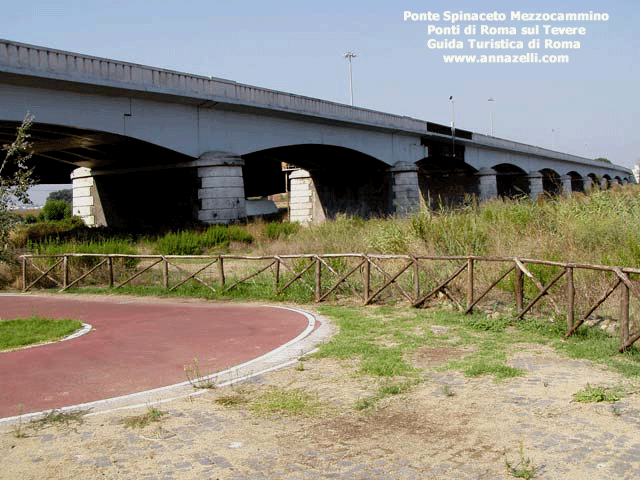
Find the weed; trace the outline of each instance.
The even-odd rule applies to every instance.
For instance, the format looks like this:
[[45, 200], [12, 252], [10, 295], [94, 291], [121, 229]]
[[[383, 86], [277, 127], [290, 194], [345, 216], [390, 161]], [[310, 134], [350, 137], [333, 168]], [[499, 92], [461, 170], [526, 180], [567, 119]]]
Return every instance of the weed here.
[[531, 458], [527, 457], [525, 459], [524, 448], [521, 443], [519, 450], [519, 461], [515, 464], [512, 463], [505, 457], [505, 466], [513, 477], [527, 479], [533, 479], [541, 469], [543, 466], [536, 466]]
[[207, 375], [203, 375], [201, 372], [199, 361], [195, 356], [191, 365], [185, 365], [184, 368], [185, 374], [189, 382], [194, 388], [199, 389], [213, 389], [217, 387], [213, 379], [211, 374]]
[[607, 402], [612, 403], [620, 400], [620, 395], [618, 391], [608, 388], [597, 386], [592, 386], [588, 384], [585, 388], [573, 394], [574, 401], [588, 403]]
[[122, 421], [125, 427], [130, 428], [143, 428], [154, 422], [159, 422], [166, 413], [160, 410], [155, 407], [149, 406], [146, 412], [142, 414], [133, 416], [126, 417]]
[[360, 398], [356, 401], [353, 408], [360, 411], [368, 409], [376, 405], [378, 399], [374, 396], [369, 396], [371, 397]]
[[354, 405], [355, 410], [364, 410], [375, 406], [381, 400], [389, 396], [399, 395], [408, 391], [408, 390], [420, 381], [416, 379], [410, 379], [400, 383], [382, 385], [375, 394], [371, 396], [358, 399]]
[[442, 388], [442, 393], [447, 397], [451, 397], [455, 396], [455, 393], [448, 384], [444, 384]]
[[255, 395], [252, 389], [246, 385], [236, 385], [228, 389], [221, 389], [214, 400], [215, 403], [228, 407], [244, 405], [248, 404]]
[[79, 425], [83, 423], [83, 418], [90, 410], [81, 410], [67, 411], [65, 412], [54, 409], [45, 414], [42, 418], [31, 422], [31, 426], [35, 429], [43, 428], [46, 426], [61, 424], [68, 426], [72, 423]]
[[300, 360], [299, 360], [296, 365], [295, 368], [296, 371], [303, 371], [305, 370], [304, 363]]
[[16, 438], [26, 438], [27, 436], [26, 432], [24, 431], [22, 421], [23, 407], [21, 404], [19, 407], [19, 416], [17, 425], [14, 425], [12, 429], [13, 436]]

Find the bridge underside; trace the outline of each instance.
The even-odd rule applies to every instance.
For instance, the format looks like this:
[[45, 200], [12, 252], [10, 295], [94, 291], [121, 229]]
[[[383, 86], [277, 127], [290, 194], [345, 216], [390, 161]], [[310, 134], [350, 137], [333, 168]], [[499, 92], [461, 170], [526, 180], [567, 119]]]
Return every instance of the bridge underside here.
[[[90, 224], [137, 230], [183, 228], [199, 223], [227, 223], [242, 220], [250, 213], [246, 207], [251, 199], [281, 194], [289, 200], [289, 219], [303, 223], [318, 222], [343, 214], [370, 217], [409, 213], [420, 208], [420, 204], [432, 209], [455, 208], [477, 198], [536, 196], [588, 191], [591, 187], [607, 188], [616, 183], [624, 183], [620, 177], [589, 175], [584, 177], [573, 170], [562, 176], [554, 170], [526, 171], [511, 163], [497, 163], [490, 168], [476, 169], [465, 160], [465, 145], [439, 140], [428, 141], [428, 156], [413, 162], [400, 162], [392, 166], [358, 151], [330, 145], [305, 144], [265, 149], [240, 156], [229, 152], [207, 152], [197, 159], [150, 143], [117, 134], [36, 123], [30, 130], [36, 175], [41, 183], [68, 183], [71, 175], [74, 191], [74, 212]], [[11, 143], [19, 124], [15, 122], [0, 122], [0, 144]]]

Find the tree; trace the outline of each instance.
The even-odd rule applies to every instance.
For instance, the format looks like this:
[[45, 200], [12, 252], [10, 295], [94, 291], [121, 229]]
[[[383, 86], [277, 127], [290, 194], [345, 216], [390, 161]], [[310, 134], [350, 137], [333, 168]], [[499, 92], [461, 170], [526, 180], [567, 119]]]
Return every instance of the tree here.
[[70, 205], [72, 205], [73, 196], [72, 189], [64, 189], [62, 190], [54, 191], [49, 194], [46, 200], [47, 202], [51, 200], [60, 200], [64, 201]]
[[28, 191], [36, 182], [33, 176], [33, 170], [27, 164], [32, 155], [32, 149], [29, 140], [30, 136], [28, 132], [33, 123], [34, 116], [27, 114], [22, 123], [18, 128], [15, 140], [10, 144], [3, 145], [2, 150], [6, 152], [0, 167], [0, 256], [5, 257], [7, 249], [9, 234], [19, 219], [10, 211], [17, 206], [30, 204]]

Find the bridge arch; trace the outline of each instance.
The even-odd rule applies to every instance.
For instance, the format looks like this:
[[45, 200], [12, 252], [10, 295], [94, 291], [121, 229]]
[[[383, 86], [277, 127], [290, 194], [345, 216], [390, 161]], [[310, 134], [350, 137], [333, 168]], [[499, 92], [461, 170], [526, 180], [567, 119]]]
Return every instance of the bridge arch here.
[[470, 196], [479, 194], [478, 171], [460, 158], [453, 158], [448, 156], [433, 154], [431, 150], [429, 156], [417, 161], [419, 189], [422, 198], [429, 209], [434, 210], [445, 208], [449, 209], [458, 207], [464, 204]]
[[582, 176], [578, 172], [574, 171], [571, 171], [566, 174], [570, 177], [571, 192], [584, 192], [585, 190], [584, 180]]
[[589, 180], [590, 186], [589, 184], [589, 189], [599, 189], [600, 187], [600, 180], [598, 176], [594, 173], [590, 173], [586, 175]]
[[548, 168], [540, 169], [540, 173], [542, 174], [542, 181], [543, 189], [544, 193], [554, 196], [562, 193], [562, 181], [560, 176], [555, 170]]
[[242, 156], [244, 161], [243, 176], [246, 197], [278, 195], [278, 199], [284, 203], [288, 200], [290, 220], [303, 223], [318, 222], [335, 217], [339, 214], [355, 215], [365, 218], [388, 215], [391, 211], [393, 185], [389, 165], [382, 161], [359, 151], [345, 147], [319, 144], [297, 144], [259, 150]]
[[502, 163], [492, 167], [496, 172], [497, 193], [499, 197], [512, 198], [521, 197], [530, 194], [528, 175], [523, 169], [515, 165], [506, 163]]

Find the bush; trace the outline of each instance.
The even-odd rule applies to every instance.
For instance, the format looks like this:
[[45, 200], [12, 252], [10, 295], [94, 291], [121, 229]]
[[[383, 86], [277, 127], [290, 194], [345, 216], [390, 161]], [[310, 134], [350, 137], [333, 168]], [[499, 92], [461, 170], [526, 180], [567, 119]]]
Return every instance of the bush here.
[[72, 237], [80, 232], [88, 229], [80, 217], [70, 217], [62, 220], [41, 222], [25, 225], [17, 229], [12, 233], [11, 242], [16, 247], [24, 247], [29, 243], [36, 243], [54, 241], [62, 241]]
[[292, 235], [298, 232], [301, 226], [297, 223], [285, 222], [273, 222], [267, 224], [265, 228], [264, 233], [267, 238], [271, 240], [275, 240], [281, 238], [287, 238]]
[[167, 255], [198, 255], [203, 253], [207, 249], [217, 247], [228, 247], [231, 241], [236, 241], [244, 243], [251, 243], [254, 237], [237, 227], [233, 226], [229, 227], [217, 225], [208, 228], [206, 231], [202, 232], [185, 231], [176, 233], [169, 233], [156, 241], [156, 253]]
[[42, 210], [39, 215], [39, 219], [42, 221], [51, 221], [62, 220], [71, 217], [71, 205], [67, 202], [63, 200], [57, 200], [49, 199], [45, 204]]

